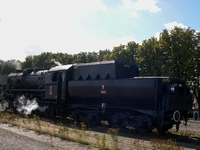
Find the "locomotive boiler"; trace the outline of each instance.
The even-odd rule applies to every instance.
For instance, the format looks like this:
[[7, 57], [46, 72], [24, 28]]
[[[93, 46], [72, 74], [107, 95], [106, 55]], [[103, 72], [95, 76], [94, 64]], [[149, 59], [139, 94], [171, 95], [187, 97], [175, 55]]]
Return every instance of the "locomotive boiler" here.
[[73, 64], [54, 67], [47, 71], [39, 70], [33, 70], [24, 73], [8, 75], [7, 82], [0, 83], [3, 86], [7, 85], [4, 92], [2, 95], [2, 100], [8, 102], [12, 108], [15, 101], [20, 95], [24, 95], [28, 98], [37, 98], [38, 103], [42, 106], [49, 106], [45, 113], [46, 115], [55, 116], [69, 116], [75, 119], [94, 124], [98, 124], [103, 121], [107, 121], [108, 125], [112, 127], [126, 128], [129, 127], [141, 130], [150, 131], [155, 128], [160, 132], [165, 132], [176, 125], [178, 130], [180, 122], [187, 117], [188, 112], [192, 107], [192, 91], [187, 86], [185, 81], [179, 79], [168, 77], [140, 77], [139, 74], [138, 67], [134, 64], [127, 63], [116, 61], [105, 61], [107, 62], [102, 62], [79, 64]]

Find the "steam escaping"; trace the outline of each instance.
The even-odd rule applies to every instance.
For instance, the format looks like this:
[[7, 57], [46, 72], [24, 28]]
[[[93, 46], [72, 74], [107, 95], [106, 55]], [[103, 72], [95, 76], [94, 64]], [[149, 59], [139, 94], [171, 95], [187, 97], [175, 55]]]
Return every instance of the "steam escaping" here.
[[40, 106], [36, 109], [39, 110], [41, 112], [45, 112], [48, 107], [49, 106], [45, 106], [41, 107]]
[[58, 66], [62, 66], [62, 64], [60, 62], [56, 61], [54, 60], [56, 59], [51, 59], [52, 63], [53, 62]]
[[37, 109], [38, 107], [38, 105], [35, 99], [34, 98], [31, 102], [29, 99], [27, 101], [24, 96], [21, 96], [18, 100], [18, 104], [16, 105], [17, 107], [16, 106], [17, 111], [21, 114], [23, 114], [27, 115], [32, 113], [32, 111]]
[[33, 98], [35, 99], [29, 100], [31, 99], [26, 99], [25, 96], [22, 96], [20, 97], [15, 100], [15, 102], [14, 106], [15, 106], [17, 111], [21, 114], [28, 115], [32, 113], [32, 111], [37, 110], [41, 111], [39, 112], [43, 112], [49, 107], [47, 106], [40, 107], [37, 102], [37, 99]]
[[16, 70], [22, 70], [21, 64], [18, 62], [16, 64]]

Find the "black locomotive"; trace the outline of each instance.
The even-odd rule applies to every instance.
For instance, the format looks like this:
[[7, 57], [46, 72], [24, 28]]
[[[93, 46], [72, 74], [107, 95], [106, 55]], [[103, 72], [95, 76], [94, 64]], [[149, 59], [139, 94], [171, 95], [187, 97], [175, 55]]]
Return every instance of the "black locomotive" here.
[[2, 105], [4, 109], [13, 108], [14, 110], [16, 103], [16, 99], [23, 95], [29, 99], [37, 98], [37, 101], [40, 106], [48, 106], [45, 112], [46, 115], [55, 116], [68, 116], [90, 123], [98, 124], [103, 120], [107, 122], [110, 126], [123, 128], [130, 127], [140, 130], [150, 131], [155, 128], [160, 132], [165, 132], [171, 128], [175, 124], [178, 128], [181, 120], [186, 120], [188, 112], [192, 107], [192, 91], [187, 86], [185, 81], [169, 77], [140, 77], [139, 74], [138, 68], [135, 64], [125, 63], [117, 61], [105, 61], [107, 62], [102, 62], [79, 64], [74, 64], [57, 66], [48, 70], [43, 70], [39, 68], [27, 69], [22, 72], [5, 75], [0, 75], [0, 84], [3, 90], [1, 97], [2, 101]]

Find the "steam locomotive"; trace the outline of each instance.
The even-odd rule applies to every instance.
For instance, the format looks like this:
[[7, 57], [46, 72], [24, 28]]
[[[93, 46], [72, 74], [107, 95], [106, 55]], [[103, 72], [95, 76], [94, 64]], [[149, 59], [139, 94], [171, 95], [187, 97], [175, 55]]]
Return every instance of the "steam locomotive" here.
[[19, 97], [23, 95], [28, 99], [37, 99], [39, 106], [48, 106], [44, 114], [48, 116], [69, 116], [74, 119], [78, 119], [90, 123], [98, 124], [105, 120], [110, 126], [124, 128], [131, 127], [137, 130], [141, 130], [150, 131], [155, 128], [160, 132], [165, 132], [173, 127], [173, 125], [176, 125], [178, 130], [180, 122], [187, 119], [188, 112], [192, 107], [192, 90], [187, 86], [185, 81], [179, 79], [168, 77], [140, 77], [138, 67], [134, 64], [117, 61], [111, 61], [63, 65], [54, 67], [48, 70], [44, 70], [40, 68], [27, 69], [22, 72], [14, 73], [0, 76], [0, 85], [2, 89], [1, 99], [2, 103], [2, 106], [5, 110], [11, 108], [15, 109]]

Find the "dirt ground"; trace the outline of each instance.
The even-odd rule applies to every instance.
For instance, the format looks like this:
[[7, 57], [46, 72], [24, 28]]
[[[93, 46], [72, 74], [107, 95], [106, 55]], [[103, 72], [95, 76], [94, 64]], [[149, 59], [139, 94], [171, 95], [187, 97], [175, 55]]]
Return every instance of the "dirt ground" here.
[[[100, 149], [89, 145], [85, 145], [70, 141], [66, 140], [63, 140], [59, 138], [50, 136], [45, 134], [40, 134], [36, 132], [29, 130], [17, 127], [18, 126], [12, 126], [8, 124], [0, 124], [0, 150], [14, 150], [12, 149], [19, 150], [39, 150], [37, 149], [44, 150], [75, 150], [82, 149], [80, 150]], [[112, 148], [114, 149], [132, 150], [137, 149], [137, 150], [154, 149], [150, 145], [149, 137], [146, 136], [142, 137], [141, 135], [137, 137], [137, 136], [132, 137], [134, 138], [126, 137], [125, 137], [118, 135], [118, 141], [123, 141], [123, 143], [118, 142], [118, 145], [115, 147]], [[196, 133], [192, 136], [196, 137], [199, 137], [200, 133], [199, 126], [200, 126], [200, 122], [198, 121], [189, 121], [187, 127], [182, 124], [181, 124], [179, 132], [180, 132], [180, 137], [183, 136], [188, 133]], [[182, 142], [177, 142], [180, 147], [185, 150], [193, 150], [197, 149], [198, 145], [198, 144]], [[170, 129], [175, 131], [175, 127], [172, 128], [174, 129]], [[96, 134], [98, 134], [94, 132], [94, 136]], [[87, 131], [89, 132], [93, 132], [94, 131]], [[197, 139], [198, 141], [199, 143], [199, 139]]]
[[54, 137], [44, 134], [39, 134], [33, 131], [28, 130], [16, 127], [17, 126], [11, 126], [8, 124], [0, 124], [0, 150], [77, 150], [82, 149], [80, 150], [85, 150], [98, 149], [88, 145], [84, 145], [66, 140], [62, 140], [58, 138]]
[[[180, 128], [178, 132], [176, 138], [177, 136], [177, 139], [185, 138], [185, 139], [187, 138], [189, 142], [176, 142], [179, 143], [181, 146], [182, 144], [185, 148], [186, 149], [195, 149], [199, 148], [198, 150], [200, 150], [200, 124], [200, 120], [195, 121], [193, 120], [189, 120], [186, 126], [183, 122], [180, 126]], [[174, 131], [174, 132], [176, 131], [176, 127], [175, 126], [169, 131]]]
[[[34, 131], [33, 131], [3, 123], [0, 123], [0, 150], [57, 150], [80, 150], [78, 149], [85, 150], [97, 150], [102, 148], [98, 148], [91, 145], [85, 145], [67, 140], [63, 140], [59, 138], [51, 136], [47, 134], [40, 134]], [[175, 132], [176, 128], [175, 126], [171, 129], [169, 133], [167, 133], [165, 137], [160, 137], [156, 135], [151, 136], [141, 135], [135, 135], [134, 133], [130, 136], [125, 136], [118, 134], [116, 138], [117, 138], [117, 142], [104, 143], [106, 144], [106, 147], [109, 143], [113, 149], [126, 150], [138, 150], [159, 149], [163, 147], [152, 147], [151, 140], [155, 138], [160, 140], [164, 139], [164, 140], [172, 138], [177, 142], [178, 146], [185, 150], [194, 150], [200, 147], [200, 120], [195, 121], [190, 119], [186, 127], [183, 122], [180, 124], [180, 128], [178, 133]], [[84, 131], [94, 137], [95, 137], [98, 133], [99, 137], [104, 137], [105, 133], [98, 132], [92, 131]], [[112, 139], [112, 137], [106, 134], [106, 139]], [[184, 142], [186, 138], [188, 142]], [[96, 141], [99, 142], [101, 141]]]

